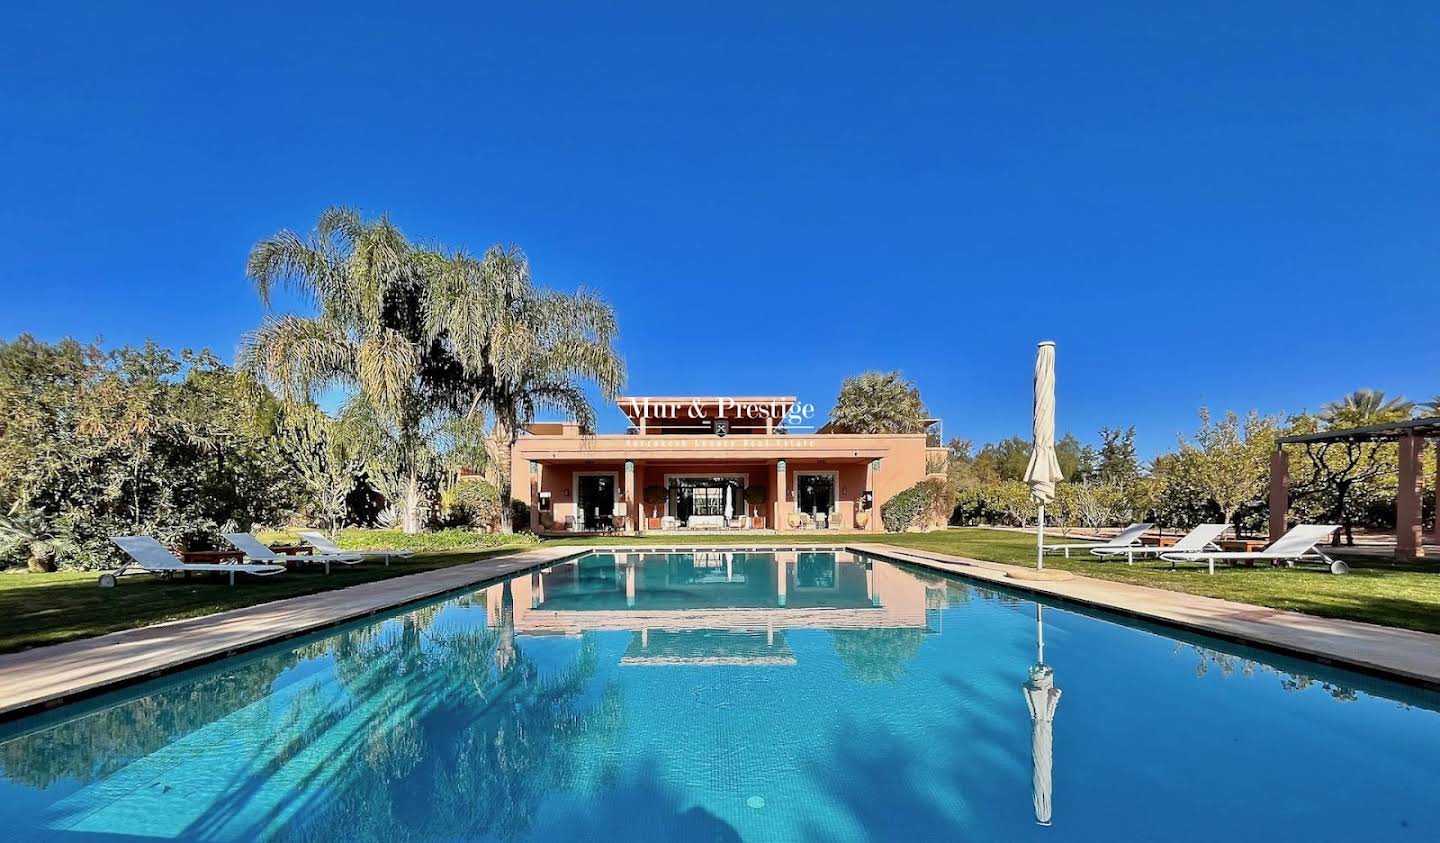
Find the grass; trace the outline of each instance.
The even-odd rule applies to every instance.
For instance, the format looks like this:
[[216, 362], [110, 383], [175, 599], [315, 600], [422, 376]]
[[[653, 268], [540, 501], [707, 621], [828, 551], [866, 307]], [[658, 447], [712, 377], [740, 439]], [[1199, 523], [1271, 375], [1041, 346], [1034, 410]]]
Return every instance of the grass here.
[[116, 588], [104, 589], [97, 587], [98, 572], [67, 572], [40, 574], [19, 571], [0, 574], [0, 654], [142, 626], [186, 618], [462, 564], [527, 547], [521, 543], [441, 553], [423, 553], [387, 566], [371, 561], [354, 566], [334, 565], [328, 576], [320, 566], [299, 566], [274, 577], [238, 577], [236, 587], [229, 587], [224, 576], [199, 574], [166, 580], [146, 575], [126, 576]]
[[[470, 562], [533, 545], [521, 543], [439, 550], [462, 542], [457, 538], [427, 539], [432, 550], [386, 568], [373, 562], [354, 567], [336, 566], [328, 577], [317, 567], [296, 569], [274, 578], [247, 578], [230, 589], [222, 578], [200, 576], [166, 581], [144, 575], [126, 579], [115, 589], [97, 588], [95, 571], [40, 574], [17, 572], [0, 574], [0, 652], [8, 652], [236, 608]], [[1171, 572], [1168, 563], [1149, 560], [1130, 565], [1078, 557], [1070, 559], [1051, 557], [1046, 565], [1093, 577], [1332, 617], [1440, 633], [1440, 563], [1352, 557], [1352, 573], [1338, 577], [1315, 569], [1219, 568], [1212, 578], [1198, 565]], [[964, 528], [925, 534], [834, 535], [807, 533], [748, 536], [685, 536], [558, 539], [545, 544], [578, 545], [756, 545], [833, 544], [846, 541], [879, 542], [1004, 563], [1033, 565], [1034, 537], [1020, 532]], [[392, 535], [342, 535], [342, 544], [353, 547], [400, 544]], [[265, 535], [271, 541], [285, 536]]]
[[[1411, 562], [1363, 556], [1344, 557], [1353, 570], [1340, 577], [1318, 568], [1218, 567], [1213, 577], [1202, 566], [1183, 566], [1172, 572], [1169, 563], [1151, 559], [1128, 565], [1123, 562], [1103, 562], [1087, 555], [1070, 558], [1047, 557], [1046, 568], [1066, 569], [1081, 575], [1335, 618], [1355, 620], [1440, 634], [1440, 561]], [[1034, 534], [977, 528], [960, 528], [923, 534], [913, 533], [842, 537], [803, 533], [745, 537], [715, 536], [557, 540], [569, 544], [644, 543], [669, 545], [836, 543], [845, 539], [871, 541], [1003, 563], [1034, 565]]]

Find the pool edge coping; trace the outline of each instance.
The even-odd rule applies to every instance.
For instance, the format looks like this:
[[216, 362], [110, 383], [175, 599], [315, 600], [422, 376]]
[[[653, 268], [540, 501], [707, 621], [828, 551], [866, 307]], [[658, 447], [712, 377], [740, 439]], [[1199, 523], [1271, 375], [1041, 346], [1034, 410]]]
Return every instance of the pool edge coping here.
[[[1440, 692], [1440, 635], [1352, 620], [1338, 619], [1134, 584], [1117, 582], [1079, 575], [1060, 581], [1024, 580], [1006, 576], [1010, 571], [1030, 568], [881, 543], [845, 544], [845, 550], [902, 564], [915, 565], [944, 574], [1091, 607], [1120, 615], [1414, 686]], [[1338, 650], [1334, 647], [1355, 639], [1368, 639], [1373, 645], [1406, 651], [1413, 647], [1434, 664], [1427, 668], [1360, 652]], [[1165, 603], [1178, 604], [1197, 614], [1187, 619], [1161, 609]], [[1152, 601], [1150, 606], [1138, 605], [1130, 599], [1108, 599], [1103, 592], [1117, 592], [1116, 598], [1123, 596]], [[1308, 643], [1303, 638], [1329, 634], [1327, 647]], [[1222, 624], [1204, 619], [1204, 615], [1233, 615]]]
[[[110, 655], [103, 650], [112, 646], [169, 647], [167, 635], [192, 628], [199, 634], [187, 640], [190, 649], [151, 662], [113, 669], [69, 683], [53, 682], [47, 689], [0, 697], [0, 723], [10, 721], [286, 640], [445, 595], [483, 586], [512, 575], [565, 562], [590, 553], [664, 553], [715, 549], [719, 552], [838, 551], [862, 554], [966, 579], [1101, 609], [1112, 613], [1433, 690], [1440, 690], [1440, 655], [1431, 656], [1433, 667], [1413, 667], [1380, 657], [1307, 644], [1302, 637], [1329, 633], [1332, 645], [1357, 637], [1382, 646], [1440, 654], [1440, 635], [1349, 620], [1336, 619], [1078, 575], [1065, 581], [1019, 580], [1005, 575], [1018, 566], [887, 544], [839, 542], [822, 545], [649, 546], [643, 545], [560, 545], [527, 549], [440, 569], [366, 583], [0, 655], [0, 688], [11, 674], [48, 673], [47, 660], [92, 665]], [[320, 613], [318, 617], [271, 624], [259, 629], [243, 630], [226, 639], [214, 631], [216, 624], [286, 614], [308, 608]], [[357, 590], [379, 592], [366, 602], [326, 607], [356, 595]], [[1163, 610], [1166, 603], [1177, 604], [1197, 614], [1187, 619]], [[1224, 625], [1202, 616], [1231, 616]], [[1264, 617], [1232, 617], [1238, 613]]]
[[[168, 621], [0, 655], [0, 723], [6, 723], [77, 701], [89, 699], [130, 686], [294, 638], [456, 592], [470, 590], [519, 573], [554, 565], [593, 552], [590, 547], [569, 545], [523, 549], [456, 565], [271, 601], [205, 615]], [[104, 661], [109, 655], [105, 648], [119, 647], [163, 649], [172, 646], [170, 639], [192, 629], [197, 633], [185, 642], [191, 649], [155, 661], [99, 671], [68, 683], [52, 682], [48, 688], [10, 693], [16, 678], [61, 668]], [[212, 628], [227, 622], [263, 621], [266, 615], [288, 615], [310, 609], [318, 616], [271, 624], [223, 638]], [[357, 590], [379, 592], [368, 601], [344, 605], [345, 599], [357, 597]], [[138, 662], [145, 654], [128, 656]]]

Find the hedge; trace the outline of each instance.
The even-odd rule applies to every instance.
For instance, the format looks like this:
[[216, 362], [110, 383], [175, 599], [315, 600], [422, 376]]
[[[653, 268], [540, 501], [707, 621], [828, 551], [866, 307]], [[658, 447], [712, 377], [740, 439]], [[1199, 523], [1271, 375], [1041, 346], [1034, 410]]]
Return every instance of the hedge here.
[[908, 488], [894, 496], [881, 507], [881, 521], [888, 532], [902, 532], [912, 528], [927, 529], [944, 525], [948, 517], [951, 504], [949, 490], [945, 481], [938, 478], [928, 478]]

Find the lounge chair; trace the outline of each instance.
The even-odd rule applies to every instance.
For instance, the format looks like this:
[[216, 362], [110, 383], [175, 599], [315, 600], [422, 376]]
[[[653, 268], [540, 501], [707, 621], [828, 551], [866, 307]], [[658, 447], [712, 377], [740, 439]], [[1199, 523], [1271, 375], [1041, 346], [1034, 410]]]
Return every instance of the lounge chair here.
[[1340, 528], [1334, 525], [1297, 525], [1261, 552], [1226, 552], [1202, 550], [1198, 551], [1180, 552], [1167, 548], [1160, 558], [1171, 563], [1173, 569], [1176, 562], [1207, 562], [1210, 575], [1214, 575], [1215, 560], [1234, 562], [1268, 561], [1273, 565], [1283, 563], [1293, 567], [1295, 562], [1313, 558], [1326, 563], [1333, 574], [1348, 573], [1349, 567], [1346, 563], [1332, 559], [1316, 546]]
[[1044, 546], [1044, 553], [1063, 552], [1065, 558], [1069, 558], [1071, 549], [1076, 549], [1093, 552], [1097, 550], [1106, 551], [1122, 551], [1139, 547], [1140, 537], [1154, 525], [1151, 523], [1133, 523], [1111, 539], [1081, 543], [1049, 545]]
[[1178, 553], [1197, 552], [1207, 550], [1220, 550], [1214, 541], [1229, 528], [1229, 524], [1200, 524], [1188, 532], [1173, 545], [1168, 547], [1152, 546], [1127, 546], [1123, 548], [1092, 548], [1091, 552], [1098, 556], [1105, 557], [1125, 555], [1127, 563], [1133, 563], [1135, 556], [1156, 555], [1169, 552]]
[[353, 553], [298, 555], [279, 554], [248, 533], [223, 533], [223, 537], [234, 546], [245, 553], [246, 557], [253, 561], [272, 563], [287, 563], [294, 562], [307, 563], [318, 562], [324, 565], [325, 573], [330, 574], [330, 563], [357, 564], [365, 558], [363, 554]]
[[[319, 552], [326, 555], [345, 555], [346, 551], [328, 538], [324, 533], [317, 531], [298, 531], [299, 535]], [[363, 549], [354, 552], [373, 557], [381, 557], [387, 567], [391, 558], [410, 558], [415, 552], [411, 550], [389, 549]]]
[[136, 572], [156, 574], [169, 579], [174, 573], [205, 572], [225, 573], [229, 575], [229, 585], [234, 586], [236, 573], [264, 576], [282, 573], [286, 570], [283, 565], [271, 564], [204, 563], [185, 564], [167, 548], [149, 535], [111, 537], [111, 541], [132, 559], [115, 571], [102, 574], [99, 578], [100, 587], [115, 587], [118, 583], [118, 578], [128, 573]]

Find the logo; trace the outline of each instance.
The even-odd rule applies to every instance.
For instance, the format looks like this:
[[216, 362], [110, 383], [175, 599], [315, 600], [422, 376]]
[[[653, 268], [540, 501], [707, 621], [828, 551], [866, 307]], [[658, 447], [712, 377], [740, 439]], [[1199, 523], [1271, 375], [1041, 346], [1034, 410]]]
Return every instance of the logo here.
[[723, 437], [729, 433], [730, 427], [730, 423], [728, 419], [716, 419], [713, 425], [713, 429], [716, 436]]

